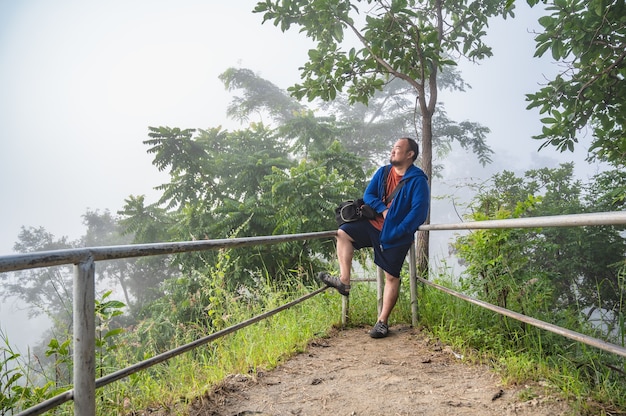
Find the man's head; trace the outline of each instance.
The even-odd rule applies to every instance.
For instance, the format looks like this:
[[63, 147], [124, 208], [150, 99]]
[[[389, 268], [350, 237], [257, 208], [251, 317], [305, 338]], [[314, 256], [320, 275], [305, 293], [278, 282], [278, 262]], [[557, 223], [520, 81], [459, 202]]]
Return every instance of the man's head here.
[[417, 143], [413, 138], [404, 137], [397, 140], [392, 149], [390, 157], [390, 163], [393, 165], [398, 167], [403, 166], [407, 167], [415, 162], [419, 154], [419, 148]]

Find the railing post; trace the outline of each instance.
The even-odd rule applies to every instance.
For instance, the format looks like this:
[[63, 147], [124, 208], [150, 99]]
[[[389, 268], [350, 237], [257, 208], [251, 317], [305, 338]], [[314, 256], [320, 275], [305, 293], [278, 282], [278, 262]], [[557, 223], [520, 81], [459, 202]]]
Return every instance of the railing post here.
[[349, 301], [349, 297], [347, 296], [341, 296], [342, 300], [342, 315], [341, 320], [342, 324], [342, 328], [346, 328], [348, 321]]
[[414, 328], [417, 327], [418, 317], [418, 308], [417, 285], [417, 278], [416, 255], [416, 247], [414, 242], [411, 246], [409, 253], [409, 259], [410, 301], [412, 321], [412, 325]]
[[74, 356], [73, 363], [74, 393], [74, 416], [95, 416], [95, 304], [95, 263], [93, 257], [89, 256], [86, 260], [74, 265], [74, 274], [73, 293], [74, 299], [73, 312]]

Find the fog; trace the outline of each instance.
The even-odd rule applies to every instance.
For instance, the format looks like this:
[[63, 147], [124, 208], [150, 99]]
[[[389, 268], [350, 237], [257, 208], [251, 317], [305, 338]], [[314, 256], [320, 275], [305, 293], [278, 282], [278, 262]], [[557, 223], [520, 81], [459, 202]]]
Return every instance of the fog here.
[[[157, 197], [153, 187], [168, 180], [153, 167], [144, 142], [150, 125], [187, 128], [236, 127], [240, 126], [225, 117], [230, 96], [217, 77], [230, 66], [248, 68], [284, 89], [299, 80], [298, 68], [305, 63], [311, 43], [295, 30], [284, 34], [270, 23], [261, 25], [262, 17], [251, 12], [257, 2], [249, 0], [225, 1], [186, 0], [178, 2], [138, 0], [94, 3], [65, 0], [54, 1], [34, 0], [26, 2], [0, 2], [0, 168], [3, 202], [0, 206], [0, 255], [11, 254], [21, 226], [43, 227], [57, 237], [79, 238], [85, 232], [81, 217], [88, 209], [118, 211], [128, 196], [145, 194], [150, 202]], [[460, 191], [453, 187], [469, 178], [484, 178], [504, 168], [518, 172], [574, 160], [580, 177], [590, 175], [598, 168], [584, 164], [586, 141], [582, 139], [575, 153], [560, 154], [550, 147], [537, 154], [540, 143], [529, 138], [541, 130], [538, 113], [525, 110], [524, 95], [535, 91], [556, 69], [549, 59], [534, 59], [533, 29], [537, 28], [537, 11], [528, 11], [525, 4], [519, 3], [518, 19], [492, 23], [489, 41], [494, 48], [494, 57], [480, 65], [463, 64], [459, 67], [466, 82], [474, 88], [465, 93], [442, 93], [440, 97], [450, 118], [478, 122], [492, 129], [488, 141], [495, 152], [492, 165], [483, 169], [472, 154], [456, 150], [445, 162], [445, 179], [435, 182], [434, 195]], [[27, 316], [10, 303], [0, 306], [1, 327], [15, 344], [24, 345], [22, 320]], [[450, 200], [434, 201], [431, 222], [458, 222]], [[433, 252], [445, 259], [447, 234], [434, 237]]]
[[229, 96], [217, 76], [231, 66], [250, 68], [284, 88], [298, 80], [298, 67], [306, 57], [308, 43], [296, 34], [285, 36], [271, 25], [261, 25], [261, 16], [253, 14], [254, 1], [221, 2], [201, 1], [115, 1], [96, 4], [65, 0], [57, 1], [2, 2], [0, 13], [0, 129], [2, 136], [0, 147], [0, 171], [5, 204], [0, 208], [1, 254], [10, 253], [21, 226], [42, 226], [57, 236], [79, 237], [83, 231], [81, 216], [88, 208], [118, 210], [130, 194], [152, 194], [152, 188], [165, 180], [153, 166], [142, 141], [147, 139], [148, 126], [199, 128], [237, 126], [224, 117]]

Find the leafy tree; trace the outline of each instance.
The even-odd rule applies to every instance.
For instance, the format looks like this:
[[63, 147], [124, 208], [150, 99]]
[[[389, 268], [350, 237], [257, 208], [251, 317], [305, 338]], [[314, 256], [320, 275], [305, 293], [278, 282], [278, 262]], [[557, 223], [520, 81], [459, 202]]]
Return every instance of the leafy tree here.
[[[562, 151], [573, 149], [580, 131], [589, 127], [593, 136], [588, 148], [589, 158], [609, 162], [618, 168], [626, 166], [626, 84], [624, 80], [626, 76], [626, 6], [623, 0], [557, 0], [543, 3], [550, 14], [540, 18], [539, 22], [543, 27], [543, 32], [536, 35], [536, 56], [543, 56], [548, 51], [564, 68], [538, 92], [527, 95], [530, 108], [539, 108], [540, 112], [547, 115], [542, 119], [544, 126], [541, 134], [534, 138], [543, 140], [542, 148], [551, 145]], [[538, 4], [539, 0], [527, 0], [531, 6]]]
[[[73, 267], [70, 265], [31, 269], [16, 272], [2, 283], [2, 298], [17, 297], [29, 305], [29, 312], [32, 316], [46, 314], [53, 320], [58, 328], [68, 329], [72, 322], [72, 305]], [[139, 308], [148, 301], [159, 295], [159, 284], [174, 272], [168, 265], [165, 258], [146, 258], [144, 259], [116, 260], [99, 262], [96, 271], [97, 290], [102, 292], [121, 289], [130, 312], [126, 318], [136, 318]], [[124, 230], [116, 218], [107, 209], [103, 212], [88, 210], [83, 216], [83, 223], [86, 227], [85, 235], [76, 241], [71, 241], [66, 237], [57, 238], [42, 227], [23, 227], [14, 246], [15, 251], [22, 253], [90, 247], [119, 245], [128, 244], [132, 239], [132, 235], [124, 235]]]
[[159, 207], [157, 203], [146, 205], [145, 196], [136, 196], [130, 195], [125, 201], [124, 208], [117, 213], [121, 216], [118, 223], [122, 226], [124, 234], [132, 234], [134, 242], [151, 243], [170, 241], [173, 237], [167, 233], [174, 222], [166, 209]]
[[[160, 295], [159, 285], [178, 271], [169, 265], [169, 256], [158, 256], [133, 259], [111, 260], [99, 262], [96, 268], [97, 278], [101, 289], [103, 280], [110, 282], [112, 286], [104, 289], [105, 291], [118, 288], [122, 290], [125, 302], [129, 309], [129, 313], [124, 317], [133, 320], [138, 317], [139, 309], [148, 302]], [[101, 213], [97, 210], [93, 211], [88, 210], [83, 216], [83, 223], [87, 228], [86, 234], [81, 239], [80, 246], [91, 247], [121, 245], [130, 244], [134, 238], [131, 229], [125, 228], [126, 224], [107, 210]], [[138, 204], [133, 206], [138, 208]]]
[[243, 97], [234, 97], [227, 109], [227, 115], [232, 118], [244, 122], [249, 120], [251, 114], [256, 113], [261, 114], [265, 111], [274, 120], [278, 122], [283, 123], [295, 117], [299, 113], [306, 109], [286, 94], [282, 90], [272, 83], [256, 75], [252, 70], [243, 68], [229, 68], [218, 77], [223, 83], [228, 91], [243, 91]]
[[[364, 171], [356, 167], [361, 165], [362, 160], [355, 156], [345, 152], [337, 141], [328, 150], [313, 154], [311, 159], [302, 161], [288, 171], [274, 170], [273, 174], [266, 177], [265, 185], [266, 191], [262, 195], [259, 202], [260, 206], [268, 207], [268, 219], [274, 227], [272, 234], [288, 234], [314, 232], [321, 230], [332, 229], [336, 227], [332, 213], [338, 201], [344, 200], [346, 195], [358, 195], [364, 186], [366, 176]], [[313, 260], [321, 255], [328, 259], [336, 257], [334, 247], [325, 242], [315, 240], [302, 243], [290, 243], [298, 257], [295, 264], [314, 265], [319, 264]], [[286, 254], [282, 254], [277, 257], [282, 258]], [[283, 266], [294, 266], [285, 264]]]
[[602, 172], [594, 176], [594, 180], [592, 186], [588, 186], [586, 198], [588, 204], [597, 206], [598, 210], [607, 211], [614, 211], [623, 210], [626, 205], [625, 195], [623, 191], [626, 187], [626, 171], [619, 169], [615, 170]]
[[[2, 298], [6, 299], [12, 296], [16, 296], [30, 306], [28, 313], [32, 316], [47, 314], [51, 316], [66, 316], [62, 321], [71, 322], [71, 304], [67, 304], [72, 298], [72, 266], [55, 266], [53, 267], [32, 269], [15, 272], [3, 282]], [[18, 237], [18, 241], [14, 245], [14, 251], [21, 253], [68, 249], [78, 247], [78, 242], [71, 241], [65, 236], [58, 239], [51, 233], [47, 231], [42, 227], [22, 227]]]
[[[254, 11], [263, 14], [263, 22], [271, 21], [283, 31], [299, 25], [302, 31], [318, 45], [309, 51], [309, 60], [302, 68], [302, 83], [288, 89], [298, 98], [333, 100], [345, 89], [351, 104], [358, 102], [367, 104], [376, 91], [383, 89], [392, 78], [399, 78], [411, 86], [421, 120], [422, 165], [427, 175], [432, 177], [433, 141], [433, 117], [437, 109], [438, 75], [440, 71], [456, 64], [450, 57], [454, 54], [476, 61], [491, 56], [491, 50], [483, 41], [489, 17], [513, 15], [507, 3], [498, 1], [451, 2], [439, 1], [420, 2], [413, 0], [382, 1], [316, 0], [267, 0], [258, 3]], [[471, 142], [481, 161], [486, 162], [490, 153], [479, 135], [462, 140], [461, 144], [466, 146]], [[428, 256], [428, 233], [420, 233], [419, 266], [425, 270]]]
[[[366, 154], [373, 145], [371, 141], [367, 146], [360, 147], [362, 137], [370, 137], [372, 133], [361, 135], [350, 134], [351, 127], [359, 118], [353, 117], [347, 122], [336, 116], [333, 111], [326, 111], [330, 116], [319, 116], [312, 110], [302, 105], [296, 100], [270, 82], [253, 74], [249, 69], [237, 68], [229, 68], [220, 77], [228, 90], [241, 92], [242, 96], [235, 96], [228, 108], [229, 116], [248, 121], [252, 114], [269, 114], [270, 122], [277, 126], [277, 134], [287, 146], [286, 150], [296, 157], [308, 157], [311, 152], [319, 152], [329, 148], [334, 141], [340, 141], [348, 150], [352, 150], [359, 156]], [[381, 141], [385, 146], [388, 140]]]
[[[194, 239], [225, 238], [232, 236], [233, 232], [245, 223], [250, 235], [268, 235], [264, 216], [249, 220], [239, 214], [229, 218], [230, 212], [237, 212], [239, 205], [247, 201], [254, 201], [258, 198], [261, 180], [276, 167], [283, 169], [289, 167], [293, 162], [289, 160], [285, 145], [279, 142], [270, 129], [260, 124], [255, 124], [250, 129], [230, 132], [218, 128], [199, 130], [196, 136], [193, 129], [182, 130], [168, 127], [150, 128], [149, 139], [144, 142], [152, 146], [147, 152], [155, 154], [154, 164], [161, 170], [169, 169], [171, 181], [158, 187], [163, 193], [159, 202], [169, 212], [160, 218], [159, 226], [167, 229], [166, 234], [179, 241]], [[214, 252], [188, 254], [176, 256], [176, 262], [183, 266], [183, 271], [188, 272], [216, 260]], [[120, 213], [130, 215], [123, 220], [135, 224], [138, 229], [154, 226], [153, 216], [142, 216], [143, 208], [127, 204]]]
[[280, 143], [270, 130], [261, 124], [256, 124], [249, 129], [236, 132], [230, 132], [217, 128], [202, 130], [194, 137], [195, 129], [185, 129], [162, 127], [150, 127], [150, 139], [143, 142], [151, 146], [147, 152], [155, 154], [153, 164], [160, 170], [169, 169], [171, 181], [156, 188], [164, 192], [158, 203], [165, 204], [166, 209], [175, 208], [179, 211], [187, 206], [204, 205], [208, 212], [223, 200], [239, 201], [247, 195], [253, 194], [258, 188], [259, 182], [265, 174], [269, 173], [274, 165], [285, 168], [290, 164], [284, 144]]
[[[339, 201], [358, 192], [355, 183], [360, 188], [364, 187], [366, 174], [361, 167], [362, 160], [347, 152], [336, 142], [330, 141], [322, 151], [316, 145], [308, 146], [309, 158], [297, 163], [292, 153], [300, 148], [293, 144], [292, 136], [284, 136], [282, 127], [271, 129], [261, 124], [253, 124], [249, 129], [230, 132], [219, 129], [199, 130], [195, 137], [191, 131], [163, 127], [150, 129], [151, 138], [145, 143], [153, 146], [149, 151], [155, 154], [154, 164], [161, 169], [169, 169], [172, 181], [158, 187], [164, 191], [159, 203], [170, 209], [157, 227], [167, 228], [165, 234], [179, 240], [228, 238], [234, 236], [254, 236], [317, 231], [334, 227], [330, 214]], [[254, 248], [232, 249], [231, 274], [231, 289], [240, 284], [252, 284], [260, 273], [267, 273], [272, 276], [298, 269], [299, 265], [305, 270], [318, 269], [319, 255], [329, 257], [333, 251], [329, 246], [314, 242]], [[121, 223], [132, 224], [136, 231], [156, 227], [153, 221], [156, 215], [145, 215], [148, 208], [143, 206], [143, 199], [131, 198], [120, 214], [127, 215]], [[176, 262], [186, 276], [217, 262], [218, 254], [211, 251], [176, 256]], [[315, 124], [326, 124], [326, 119], [310, 118], [311, 134], [318, 133], [323, 137], [312, 136], [311, 143], [324, 142], [329, 140], [324, 129], [316, 129]], [[161, 208], [149, 207], [152, 212]]]

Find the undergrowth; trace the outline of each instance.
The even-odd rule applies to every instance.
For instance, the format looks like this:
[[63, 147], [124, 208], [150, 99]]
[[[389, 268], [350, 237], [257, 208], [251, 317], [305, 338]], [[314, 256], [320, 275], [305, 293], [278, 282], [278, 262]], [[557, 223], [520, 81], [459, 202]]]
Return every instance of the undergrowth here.
[[[577, 415], [626, 415], [626, 361], [621, 357], [500, 315], [429, 287], [421, 287], [419, 298], [420, 324], [443, 342], [460, 351], [471, 360], [490, 365], [502, 378], [504, 383], [516, 385], [530, 384], [535, 387], [525, 389], [523, 399], [529, 399], [547, 392], [558, 395], [570, 403]], [[575, 327], [574, 319], [563, 316], [534, 316], [538, 319], [556, 324], [584, 334], [585, 329]], [[435, 283], [459, 290], [448, 276]], [[536, 390], [545, 388], [546, 392]]]
[[[624, 376], [626, 367], [623, 359], [506, 318], [421, 284], [418, 294], [420, 328], [462, 353], [467, 360], [490, 365], [502, 378], [505, 383], [532, 386], [524, 389], [520, 399], [526, 400], [549, 393], [559, 395], [574, 406], [574, 411], [584, 415], [611, 415], [626, 414], [626, 384]], [[331, 289], [301, 304], [148, 369], [140, 371], [97, 391], [99, 414], [142, 414], [146, 409], [165, 408], [172, 414], [186, 414], [187, 406], [195, 399], [203, 396], [230, 374], [251, 374], [272, 369], [303, 350], [312, 339], [327, 336], [332, 328], [340, 325], [341, 296]], [[248, 319], [311, 292], [312, 288], [295, 279], [278, 286], [268, 280], [261, 283], [257, 291], [236, 294], [220, 289], [220, 279], [215, 279], [198, 291], [189, 307], [197, 308], [211, 318], [187, 323], [175, 322], [171, 316], [159, 315], [159, 322], [149, 320], [122, 333], [116, 330], [110, 338], [102, 368], [98, 372], [112, 372]], [[376, 287], [372, 284], [360, 283], [353, 286], [350, 298], [349, 326], [373, 325], [377, 315]], [[4, 347], [3, 399], [17, 408], [33, 402], [27, 388], [8, 385], [8, 380], [17, 380], [26, 371], [6, 364], [18, 355]], [[411, 323], [408, 279], [404, 278], [400, 298], [390, 318], [390, 325]], [[64, 414], [72, 414], [71, 404], [66, 404], [59, 410]], [[439, 283], [455, 289], [454, 284], [445, 278]], [[190, 316], [200, 314], [186, 309], [184, 313]], [[32, 393], [41, 393], [41, 389], [32, 389]], [[110, 311], [106, 316], [116, 315]]]
[[[231, 374], [251, 374], [272, 369], [295, 354], [304, 351], [308, 343], [313, 339], [327, 336], [333, 321], [340, 313], [340, 307], [335, 298], [323, 295], [315, 297], [284, 311], [218, 339], [196, 350], [180, 355], [153, 369], [135, 374], [125, 381], [108, 386], [106, 395], [112, 397], [111, 403], [123, 403], [123, 407], [115, 410], [127, 414], [155, 406], [178, 410], [176, 414], [185, 414], [184, 407], [195, 398], [203, 396], [227, 376]], [[282, 290], [264, 293], [266, 297], [261, 303], [242, 301], [241, 297], [235, 297], [228, 302], [226, 324], [236, 324], [311, 292], [311, 288], [298, 284], [287, 291], [284, 286]], [[178, 344], [192, 341], [203, 335], [194, 330], [188, 334], [189, 339], [181, 339]]]

